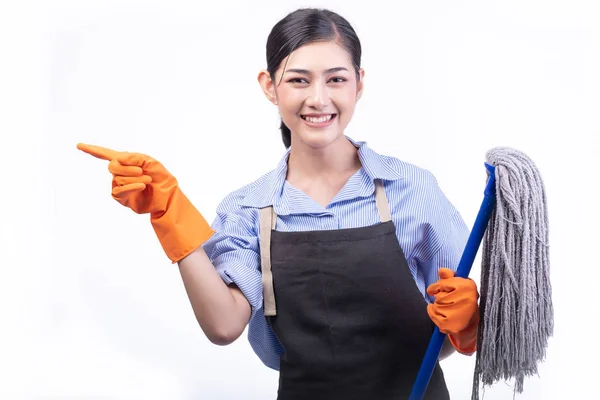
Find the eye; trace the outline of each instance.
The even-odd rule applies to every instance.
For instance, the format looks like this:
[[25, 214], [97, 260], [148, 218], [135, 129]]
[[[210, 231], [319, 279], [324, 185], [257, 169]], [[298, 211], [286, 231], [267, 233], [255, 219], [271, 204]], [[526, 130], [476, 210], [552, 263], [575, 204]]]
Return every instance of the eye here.
[[346, 82], [347, 80], [346, 78], [340, 77], [335, 77], [330, 80], [331, 81], [334, 83], [339, 83]]
[[292, 83], [300, 83], [298, 84], [305, 83], [309, 83], [305, 80], [307, 79], [296, 77], [298, 78], [292, 78], [287, 81], [287, 82]]

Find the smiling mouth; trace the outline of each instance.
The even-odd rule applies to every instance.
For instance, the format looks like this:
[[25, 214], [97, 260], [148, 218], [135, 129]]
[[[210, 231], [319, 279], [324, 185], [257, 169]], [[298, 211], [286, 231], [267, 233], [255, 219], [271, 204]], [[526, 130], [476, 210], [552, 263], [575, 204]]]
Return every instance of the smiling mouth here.
[[331, 120], [336, 117], [336, 114], [325, 114], [327, 115], [313, 116], [301, 115], [301, 118], [311, 123], [316, 123], [316, 124], [329, 122]]

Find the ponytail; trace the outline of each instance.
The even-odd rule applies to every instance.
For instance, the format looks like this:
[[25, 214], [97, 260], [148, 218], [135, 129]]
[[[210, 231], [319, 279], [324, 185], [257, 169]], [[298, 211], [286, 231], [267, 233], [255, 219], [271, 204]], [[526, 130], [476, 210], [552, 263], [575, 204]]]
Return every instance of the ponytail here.
[[291, 145], [291, 131], [284, 123], [282, 119], [280, 126], [281, 134], [283, 143], [287, 150]]

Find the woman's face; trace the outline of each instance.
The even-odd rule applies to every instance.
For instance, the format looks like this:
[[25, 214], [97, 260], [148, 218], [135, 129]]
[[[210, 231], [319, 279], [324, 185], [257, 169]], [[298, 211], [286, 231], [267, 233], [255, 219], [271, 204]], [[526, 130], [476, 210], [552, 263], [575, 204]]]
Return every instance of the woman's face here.
[[282, 120], [292, 132], [292, 144], [299, 140], [311, 148], [323, 148], [342, 136], [352, 117], [356, 104], [362, 92], [363, 69], [359, 71], [360, 80], [357, 82], [356, 72], [350, 54], [336, 42], [319, 42], [305, 45], [290, 54], [289, 58], [283, 60], [275, 75], [275, 81], [271, 81], [270, 77], [264, 70], [258, 78], [268, 98], [278, 107]]

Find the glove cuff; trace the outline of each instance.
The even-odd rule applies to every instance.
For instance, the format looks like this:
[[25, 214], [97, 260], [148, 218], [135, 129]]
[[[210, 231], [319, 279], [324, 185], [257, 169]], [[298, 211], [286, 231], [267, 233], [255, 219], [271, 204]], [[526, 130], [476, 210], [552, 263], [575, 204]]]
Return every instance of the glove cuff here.
[[166, 211], [158, 215], [151, 215], [151, 223], [164, 251], [173, 264], [179, 261], [187, 256], [199, 247], [205, 242], [215, 233], [202, 215], [194, 206], [178, 187], [176, 188], [171, 197]]
[[477, 349], [477, 343], [479, 323], [479, 309], [473, 316], [467, 327], [461, 331], [457, 333], [448, 334], [449, 339], [451, 343], [458, 352], [465, 355], [472, 355]]

